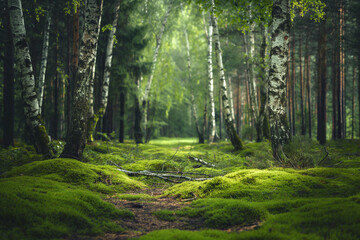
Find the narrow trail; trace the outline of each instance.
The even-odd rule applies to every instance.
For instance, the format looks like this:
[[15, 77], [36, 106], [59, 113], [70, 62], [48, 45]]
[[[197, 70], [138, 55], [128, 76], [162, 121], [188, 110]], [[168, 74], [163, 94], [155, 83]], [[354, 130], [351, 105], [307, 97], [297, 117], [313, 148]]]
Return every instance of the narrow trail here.
[[[160, 220], [152, 214], [156, 211], [161, 210], [166, 210], [175, 211], [190, 205], [190, 202], [181, 202], [173, 198], [163, 197], [151, 199], [127, 200], [121, 199], [114, 197], [110, 197], [104, 201], [106, 201], [113, 204], [116, 207], [120, 209], [127, 209], [134, 213], [134, 218], [126, 220], [120, 220], [116, 222], [125, 228], [125, 232], [116, 234], [112, 233], [105, 234], [104, 236], [93, 238], [93, 240], [118, 240], [134, 238], [155, 230], [177, 228], [175, 229], [192, 230], [198, 229], [202, 226], [198, 219], [192, 219], [183, 217], [179, 218], [172, 222], [168, 221]], [[145, 189], [137, 191], [127, 192], [126, 194], [136, 195], [145, 193], [151, 196], [160, 196], [164, 190], [155, 188], [156, 189]]]

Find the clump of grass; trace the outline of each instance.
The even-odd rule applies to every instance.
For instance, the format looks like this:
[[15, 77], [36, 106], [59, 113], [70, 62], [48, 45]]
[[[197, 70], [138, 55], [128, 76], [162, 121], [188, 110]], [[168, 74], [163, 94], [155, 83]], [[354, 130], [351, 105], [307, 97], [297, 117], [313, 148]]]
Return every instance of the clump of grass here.
[[38, 161], [14, 168], [5, 174], [5, 177], [20, 176], [20, 175], [41, 177], [61, 182], [70, 183], [70, 184], [84, 186], [92, 190], [104, 193], [123, 192], [127, 190], [146, 187], [146, 185], [141, 182], [129, 178], [126, 174], [116, 170], [116, 168], [112, 166], [98, 166], [84, 163], [71, 159], [52, 159], [50, 160]]
[[166, 210], [158, 210], [160, 211], [156, 211], [152, 213], [155, 216], [160, 220], [172, 222], [176, 220], [175, 215], [174, 217], [175, 213], [174, 211]]
[[4, 239], [50, 239], [61, 238], [80, 235], [96, 235], [108, 231], [115, 232], [119, 232], [123, 230], [122, 228], [111, 221], [111, 219], [128, 218], [134, 215], [126, 210], [118, 210], [112, 205], [103, 201], [98, 195], [87, 190], [83, 189], [64, 183], [62, 183], [39, 177], [23, 176], [0, 179], [0, 236]]
[[268, 214], [265, 208], [259, 206], [255, 206], [252, 204], [244, 201], [232, 199], [213, 199], [204, 199], [198, 200], [193, 202], [190, 207], [184, 209], [177, 213], [180, 215], [200, 218], [204, 220], [204, 226], [211, 228], [221, 229], [225, 229], [234, 226], [241, 226], [258, 222], [265, 220]]

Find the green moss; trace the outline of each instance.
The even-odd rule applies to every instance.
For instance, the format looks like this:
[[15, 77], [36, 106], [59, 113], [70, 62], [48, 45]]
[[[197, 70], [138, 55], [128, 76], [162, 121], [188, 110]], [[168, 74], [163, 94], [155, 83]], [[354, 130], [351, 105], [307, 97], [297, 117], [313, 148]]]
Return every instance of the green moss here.
[[173, 161], [159, 160], [140, 160], [136, 162], [129, 164], [125, 164], [123, 167], [128, 170], [133, 171], [140, 171], [144, 170], [157, 171], [174, 171], [178, 170], [178, 165], [177, 163]]
[[[291, 199], [301, 197], [326, 197], [339, 196], [346, 197], [357, 193], [360, 186], [360, 172], [357, 168], [352, 170], [346, 169], [332, 169], [320, 168], [313, 170], [305, 170], [301, 171], [276, 169], [266, 170], [242, 170], [228, 174], [223, 177], [218, 177], [202, 182], [185, 182], [181, 184], [173, 186], [166, 191], [164, 195], [174, 196], [182, 198], [187, 198], [191, 196], [191, 191], [200, 197], [216, 197], [245, 199], [253, 201], [261, 201], [269, 199]], [[324, 177], [325, 173], [332, 175], [336, 173], [342, 178]]]
[[119, 232], [123, 229], [109, 220], [133, 216], [131, 212], [123, 210], [118, 210], [112, 205], [101, 200], [99, 196], [91, 192], [65, 183], [61, 183], [47, 179], [37, 177], [23, 176], [0, 179], [0, 236], [4, 239], [53, 239], [86, 234], [87, 235], [97, 235], [108, 231]]
[[166, 210], [161, 210], [153, 212], [153, 215], [157, 217], [160, 220], [172, 222], [176, 220], [175, 215], [174, 217], [175, 213], [174, 211]]
[[71, 159], [51, 159], [53, 160], [38, 161], [15, 168], [5, 174], [6, 177], [25, 175], [26, 176], [34, 176], [77, 185], [85, 186], [92, 190], [104, 193], [121, 192], [132, 189], [141, 188], [146, 187], [143, 183], [132, 179], [122, 172], [116, 170], [116, 168], [112, 166], [98, 166], [84, 163]]
[[224, 229], [229, 228], [233, 226], [241, 226], [263, 221], [265, 220], [268, 214], [265, 208], [243, 201], [239, 200], [229, 199], [203, 199], [192, 202], [191, 207], [181, 210], [178, 214], [185, 216], [202, 218], [204, 222], [204, 226], [211, 228]]

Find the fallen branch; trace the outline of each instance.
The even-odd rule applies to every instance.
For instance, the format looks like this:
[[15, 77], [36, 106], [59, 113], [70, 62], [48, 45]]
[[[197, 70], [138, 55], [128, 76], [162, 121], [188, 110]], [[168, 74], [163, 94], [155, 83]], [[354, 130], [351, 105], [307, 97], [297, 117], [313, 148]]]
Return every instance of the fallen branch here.
[[326, 154], [322, 160], [321, 159], [317, 165], [319, 165], [328, 157], [329, 153], [324, 145], [324, 149], [326, 153]]
[[201, 159], [197, 158], [193, 156], [191, 156], [187, 157], [191, 160], [198, 162], [204, 165], [210, 166], [211, 167], [215, 167], [215, 165], [207, 162]]
[[147, 170], [141, 171], [130, 171], [123, 168], [115, 163], [111, 161], [109, 162], [119, 168], [116, 170], [118, 170], [125, 173], [130, 176], [139, 176], [156, 177], [164, 180], [167, 181], [175, 183], [179, 183], [179, 182], [172, 179], [171, 178], [181, 179], [189, 181], [202, 181], [212, 179], [210, 178], [192, 178], [187, 176], [170, 174], [164, 173], [166, 174], [155, 173]]
[[196, 197], [195, 193], [191, 192], [189, 193], [195, 197], [191, 198], [185, 199], [180, 200], [183, 202], [192, 201], [197, 199], [197, 195]]
[[189, 172], [173, 171], [150, 171], [153, 173], [173, 173], [182, 175], [186, 174], [184, 175], [195, 175], [206, 176], [210, 178], [213, 177], [207, 174], [201, 173]]

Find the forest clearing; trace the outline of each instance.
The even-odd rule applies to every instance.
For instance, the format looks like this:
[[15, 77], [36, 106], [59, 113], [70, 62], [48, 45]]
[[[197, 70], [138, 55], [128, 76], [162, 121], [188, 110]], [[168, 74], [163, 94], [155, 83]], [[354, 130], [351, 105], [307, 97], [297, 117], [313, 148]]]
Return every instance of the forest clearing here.
[[[279, 168], [273, 159], [269, 142], [255, 143], [245, 143], [245, 150], [236, 152], [232, 148], [229, 142], [216, 143], [212, 145], [196, 143], [196, 139], [158, 139], [146, 145], [137, 145], [133, 143], [97, 142], [85, 148], [84, 162], [68, 159], [41, 160], [42, 156], [36, 154], [33, 148], [22, 146], [0, 151], [0, 157], [6, 160], [7, 167], [18, 165], [5, 173], [0, 181], [1, 205], [1, 239], [128, 239], [138, 237], [142, 239], [359, 239], [360, 235], [360, 174], [359, 170], [360, 158], [359, 141], [346, 140], [327, 143], [328, 156], [323, 160], [326, 155], [321, 145], [302, 139], [291, 155], [291, 160], [299, 164], [316, 164], [315, 168], [301, 169]], [[204, 181], [185, 181], [169, 177], [171, 181], [155, 177], [139, 176], [129, 177], [118, 170], [119, 166], [133, 172], [147, 171], [157, 173], [171, 173], [171, 175], [212, 178]], [[216, 166], [210, 167], [191, 160], [188, 156], [195, 156]]]
[[0, 239], [79, 239], [104, 240], [127, 239], [305, 239], [354, 240], [360, 238], [360, 0], [62, 0], [1, 0], [0, 47]]

